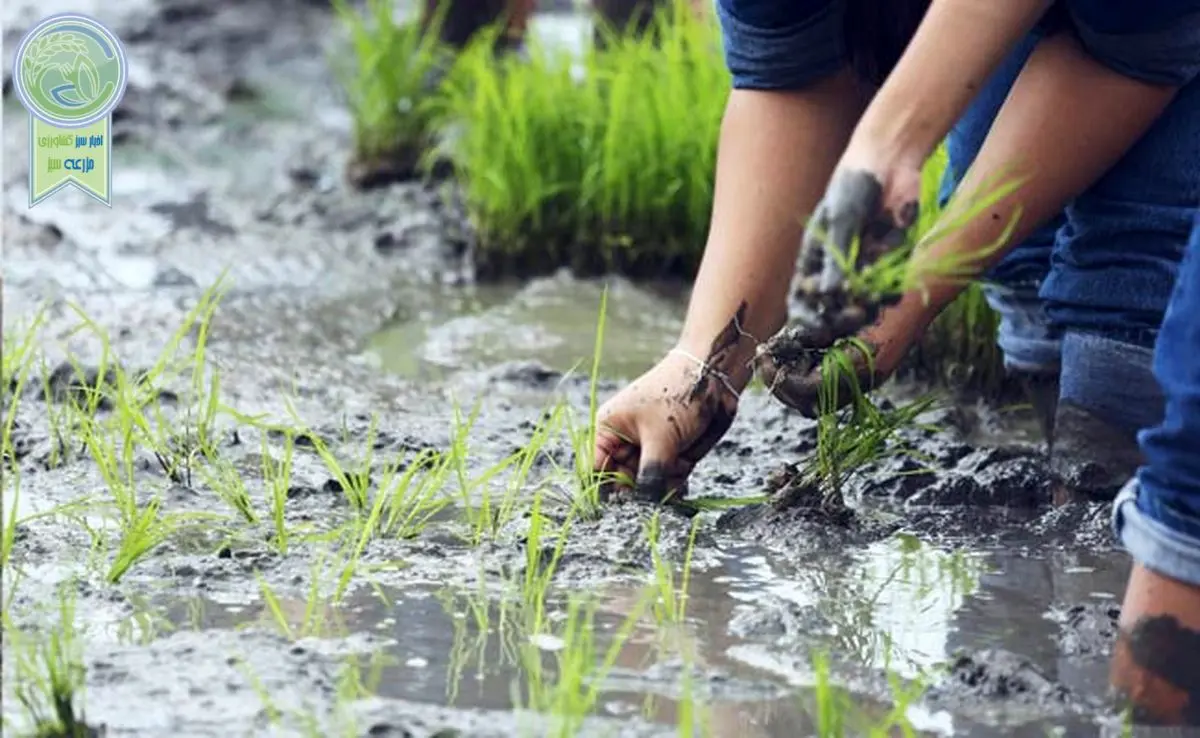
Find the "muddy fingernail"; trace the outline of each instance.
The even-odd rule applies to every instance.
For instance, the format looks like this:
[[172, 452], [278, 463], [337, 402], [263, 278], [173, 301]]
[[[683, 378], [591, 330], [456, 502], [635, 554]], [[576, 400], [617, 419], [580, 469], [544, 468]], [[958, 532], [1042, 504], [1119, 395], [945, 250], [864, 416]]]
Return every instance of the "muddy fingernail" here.
[[635, 499], [644, 500], [654, 502], [659, 502], [666, 496], [668, 489], [668, 478], [666, 466], [659, 462], [650, 462], [640, 471], [633, 491]]

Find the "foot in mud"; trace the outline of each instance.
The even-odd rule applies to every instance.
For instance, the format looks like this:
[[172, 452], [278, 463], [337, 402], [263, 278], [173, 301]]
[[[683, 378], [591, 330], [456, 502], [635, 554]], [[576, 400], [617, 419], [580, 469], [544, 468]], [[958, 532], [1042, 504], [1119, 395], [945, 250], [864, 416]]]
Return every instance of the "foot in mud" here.
[[1059, 374], [1055, 372], [1019, 372], [1013, 372], [1013, 376], [1030, 403], [1048, 449], [1052, 454], [1057, 409], [1060, 390]]
[[1113, 426], [1092, 413], [1070, 402], [1064, 401], [1058, 404], [1053, 420], [1054, 436], [1050, 466], [1054, 479], [1053, 502], [1057, 505], [1078, 501], [1111, 501], [1142, 463], [1141, 453], [1134, 433]]

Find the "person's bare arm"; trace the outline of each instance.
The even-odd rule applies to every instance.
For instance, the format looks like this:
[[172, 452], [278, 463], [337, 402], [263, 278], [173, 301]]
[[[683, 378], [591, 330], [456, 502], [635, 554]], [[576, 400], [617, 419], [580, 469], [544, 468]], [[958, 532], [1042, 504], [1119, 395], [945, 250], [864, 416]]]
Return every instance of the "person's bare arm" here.
[[[982, 274], [1109, 169], [1146, 132], [1170, 101], [1176, 88], [1153, 85], [1118, 74], [1089, 56], [1072, 36], [1064, 34], [1043, 41], [1029, 59], [992, 126], [991, 131], [939, 222], [949, 222], [966, 209], [982, 187], [993, 186], [1005, 176], [1024, 179], [1021, 187], [920, 253], [911, 267], [924, 272], [919, 288], [908, 292], [896, 306], [884, 310], [879, 320], [860, 335], [874, 350], [875, 379], [886, 377], [937, 314], [964, 289], [965, 278]], [[806, 413], [812, 413], [821, 379], [818, 372], [767, 363], [759, 367], [777, 399]], [[974, 268], [947, 280], [937, 269], [948, 260]], [[1002, 246], [989, 250], [1004, 234], [1019, 211], [1020, 217]]]
[[863, 244], [864, 251], [875, 256], [895, 246], [918, 217], [922, 166], [1012, 47], [1031, 29], [1052, 3], [1048, 0], [933, 0], [909, 44], [863, 115], [835, 169], [828, 188], [804, 235], [804, 263], [820, 266], [797, 320], [817, 336], [840, 332], [832, 328], [837, 319], [824, 313], [829, 293], [837, 293], [845, 279], [841, 265], [831, 252], [848, 253], [855, 238], [874, 233]]
[[[1030, 58], [997, 117], [988, 136], [942, 218], [951, 219], [987, 186], [994, 186], [1004, 177], [1024, 178], [1024, 185], [927, 250], [924, 286], [928, 291], [928, 304], [920, 291], [911, 292], [869, 333], [892, 348], [881, 347], [880, 365], [894, 365], [916, 332], [922, 331], [939, 311], [962, 291], [963, 280], [938, 278], [937, 264], [949, 258], [960, 263], [974, 259], [974, 274], [980, 274], [1001, 259], [1012, 246], [1022, 241], [1106, 172], [1145, 133], [1172, 99], [1176, 88], [1147, 84], [1117, 73], [1091, 58], [1071, 35], [1062, 34], [1044, 41]], [[1003, 248], [982, 253], [1003, 236], [1019, 209], [1020, 217]], [[921, 270], [921, 260], [912, 265]]]
[[762, 340], [779, 329], [787, 319], [787, 298], [806, 218], [825, 189], [830, 174], [866, 103], [865, 93], [848, 70], [796, 92], [733, 90], [723, 120], [718, 152], [714, 204], [708, 240], [695, 282], [679, 347], [699, 358], [713, 361], [740, 387], [748, 382], [755, 343], [743, 335], [732, 348], [713, 344], [736, 318], [742, 330]]
[[911, 162], [917, 169], [930, 155], [1016, 42], [1025, 36], [1052, 3], [1047, 0], [933, 0], [926, 15], [898, 63], [866, 111], [852, 138], [842, 165], [852, 165], [857, 144], [900, 162]]

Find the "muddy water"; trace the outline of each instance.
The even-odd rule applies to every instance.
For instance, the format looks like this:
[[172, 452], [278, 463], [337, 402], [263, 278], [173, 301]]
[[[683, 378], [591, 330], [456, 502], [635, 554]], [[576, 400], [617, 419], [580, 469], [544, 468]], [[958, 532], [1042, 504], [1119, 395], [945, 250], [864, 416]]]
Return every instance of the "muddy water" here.
[[384, 369], [415, 378], [441, 379], [464, 370], [478, 370], [504, 362], [539, 363], [552, 371], [591, 373], [600, 304], [607, 291], [603, 331], [609, 349], [601, 352], [598, 376], [614, 379], [632, 379], [658, 360], [675, 341], [682, 325], [683, 301], [677, 290], [665, 287], [657, 292], [619, 280], [607, 283], [581, 282], [563, 274], [518, 285], [482, 285], [470, 287], [438, 287], [413, 292], [395, 321], [373, 337], [369, 349]]
[[[39, 346], [51, 367], [69, 352], [86, 366], [99, 360], [101, 344], [77, 330], [76, 305], [106, 330], [113, 350], [130, 367], [150, 366], [203, 290], [225, 273], [230, 286], [214, 322], [209, 352], [222, 377], [222, 400], [242, 413], [284, 418], [285, 400], [344, 459], [359, 459], [369, 441], [380, 459], [447, 447], [452, 426], [447, 398], [484, 401], [470, 441], [470, 472], [478, 473], [522, 444], [543, 408], [559, 399], [586, 408], [586, 374], [601, 286], [558, 277], [510, 286], [473, 285], [452, 237], [453, 217], [433, 193], [411, 184], [358, 194], [342, 184], [351, 124], [326, 67], [337, 34], [322, 3], [281, 0], [223, 3], [146, 0], [87, 8], [127, 40], [132, 84], [115, 123], [114, 204], [110, 211], [71, 191], [28, 210], [25, 117], [9, 93], [3, 106], [4, 331], [14, 335], [45, 305], [46, 327]], [[926, 472], [907, 461], [881, 462], [850, 480], [850, 498], [864, 513], [847, 528], [794, 511], [759, 515], [734, 526], [716, 513], [702, 517], [685, 623], [680, 629], [642, 625], [620, 656], [585, 733], [674, 736], [684, 670], [694, 672], [692, 702], [708, 707], [714, 735], [803, 735], [811, 732], [812, 654], [828, 649], [835, 680], [850, 689], [858, 713], [879, 717], [892, 692], [885, 673], [932, 682], [928, 696], [908, 710], [913, 723], [930, 734], [1041, 735], [1055, 726], [1086, 734], [1107, 717], [1102, 673], [1127, 560], [1111, 547], [1103, 505], [1050, 509], [1044, 464], [1019, 415], [946, 406], [925, 417], [937, 430], [908, 430], [904, 438], [936, 467]], [[373, 540], [342, 608], [329, 608], [329, 574], [315, 575], [321, 546], [297, 542], [281, 556], [267, 524], [239, 527], [208, 483], [173, 484], [144, 452], [134, 468], [141, 501], [157, 494], [171, 512], [217, 515], [216, 522], [182, 529], [114, 584], [105, 581], [117, 530], [107, 510], [70, 504], [109, 493], [86, 454], [54, 464], [50, 406], [33, 391], [21, 399], [13, 430], [20, 474], [5, 474], [3, 505], [20, 520], [3, 596], [16, 625], [44, 635], [63, 592], [73, 593], [87, 672], [84, 703], [90, 720], [122, 736], [303, 735], [306, 715], [322, 726], [313, 734], [338, 735], [336, 718], [354, 717], [353, 735], [512, 735], [544, 732], [545, 723], [511, 708], [512, 687], [527, 678], [504, 658], [503, 627], [480, 641], [473, 612], [499, 608], [501, 585], [523, 572], [528, 520], [518, 520], [477, 549], [461, 543], [452, 515], [413, 540]], [[576, 529], [566, 544], [550, 610], [572, 593], [596, 592], [601, 645], [629, 611], [653, 568], [643, 507], [618, 504]], [[694, 475], [693, 493], [708, 496], [758, 495], [783, 463], [802, 461], [816, 442], [812, 426], [752, 391], [733, 430]], [[674, 336], [683, 305], [681, 295], [611, 280], [600, 399], [653, 359]], [[330, 530], [351, 514], [328, 469], [308, 450], [298, 452], [285, 517], [296, 536]], [[244, 475], [253, 500], [265, 507], [261, 453], [281, 454], [279, 439], [226, 418], [221, 455]], [[688, 522], [664, 513], [660, 550], [674, 564], [683, 561]], [[45, 4], [4, 3], [6, 50]], [[368, 693], [347, 693], [343, 676], [350, 657], [383, 669]], [[13, 639], [5, 638], [4, 718], [18, 726], [26, 716], [13, 695]], [[276, 594], [297, 638], [288, 638], [268, 615], [260, 579]], [[325, 630], [300, 632], [314, 580]], [[537, 26], [568, 40], [580, 25], [548, 15]], [[534, 637], [553, 659], [554, 640]]]

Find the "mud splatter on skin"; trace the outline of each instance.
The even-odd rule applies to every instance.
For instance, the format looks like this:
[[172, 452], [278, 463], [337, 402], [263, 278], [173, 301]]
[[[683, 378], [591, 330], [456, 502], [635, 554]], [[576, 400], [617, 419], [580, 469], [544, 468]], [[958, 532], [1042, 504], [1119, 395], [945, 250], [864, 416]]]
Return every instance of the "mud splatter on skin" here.
[[[1129, 675], [1124, 683], [1130, 687], [1134, 720], [1143, 724], [1200, 726], [1200, 649], [1200, 632], [1187, 627], [1171, 614], [1142, 617], [1130, 629], [1119, 632], [1117, 648], [1117, 670], [1122, 668], [1121, 662], [1127, 659], [1138, 669], [1144, 670], [1144, 675]], [[1159, 682], [1153, 686], [1146, 682]]]

